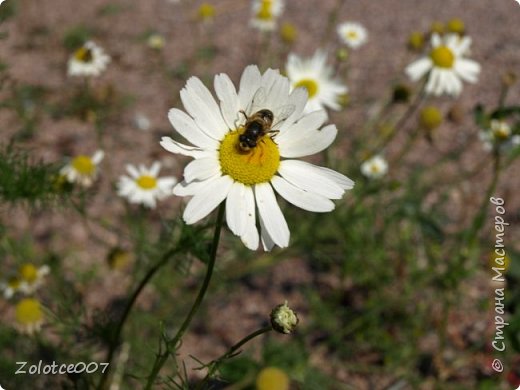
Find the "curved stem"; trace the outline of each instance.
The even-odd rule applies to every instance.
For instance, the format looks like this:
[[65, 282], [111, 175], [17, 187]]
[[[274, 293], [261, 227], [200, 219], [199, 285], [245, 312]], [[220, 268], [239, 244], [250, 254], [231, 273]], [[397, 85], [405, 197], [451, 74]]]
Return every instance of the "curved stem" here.
[[[120, 339], [123, 327], [139, 295], [150, 280], [168, 261], [178, 250], [178, 248], [174, 248], [167, 251], [161, 258], [146, 274], [132, 294], [126, 305], [123, 313], [117, 325], [114, 335], [111, 340], [111, 344], [105, 360], [107, 363], [111, 363], [116, 349], [120, 343]], [[105, 387], [111, 371], [110, 364], [103, 374], [103, 375], [97, 388], [101, 390]]]
[[225, 360], [230, 358], [234, 356], [241, 347], [248, 342], [258, 336], [268, 332], [272, 330], [272, 326], [270, 325], [259, 329], [245, 337], [231, 347], [228, 351], [218, 358], [214, 360], [208, 364], [209, 367], [208, 372], [204, 378], [195, 389], [202, 390], [204, 386], [217, 370], [220, 364]]
[[189, 312], [181, 326], [174, 337], [166, 342], [166, 351], [157, 355], [157, 356], [147, 382], [145, 389], [148, 390], [152, 389], [153, 384], [159, 372], [167, 360], [170, 354], [174, 351], [182, 337], [188, 328], [195, 314], [199, 308], [209, 286], [215, 263], [218, 246], [220, 238], [220, 234], [223, 223], [225, 204], [223, 201], [219, 207], [212, 245], [210, 250], [210, 254], [207, 266], [206, 274], [202, 285], [196, 298]]

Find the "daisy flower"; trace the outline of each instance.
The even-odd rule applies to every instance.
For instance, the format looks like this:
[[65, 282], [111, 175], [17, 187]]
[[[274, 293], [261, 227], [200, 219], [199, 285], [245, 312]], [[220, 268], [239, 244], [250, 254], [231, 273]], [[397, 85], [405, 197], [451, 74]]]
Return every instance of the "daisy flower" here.
[[252, 12], [253, 14], [250, 23], [251, 26], [259, 30], [264, 31], [270, 31], [274, 30], [276, 24], [276, 20], [282, 12], [284, 7], [284, 3], [283, 0], [253, 0], [252, 7]]
[[110, 61], [110, 57], [104, 53], [103, 49], [90, 40], [74, 52], [68, 63], [68, 75], [71, 76], [88, 76], [87, 77], [100, 75], [106, 68]]
[[15, 310], [15, 318], [17, 323], [17, 327], [20, 332], [25, 333], [31, 335], [39, 331], [43, 322], [43, 314], [40, 302], [33, 298], [26, 298], [17, 303]]
[[46, 264], [38, 268], [32, 263], [24, 263], [19, 269], [19, 275], [20, 283], [19, 290], [26, 294], [31, 294], [39, 288], [43, 283], [45, 276], [49, 274], [50, 269]]
[[[285, 247], [289, 245], [290, 231], [275, 196], [275, 191], [289, 202], [308, 211], [327, 212], [335, 208], [331, 199], [340, 199], [346, 190], [351, 189], [354, 184], [349, 178], [328, 168], [321, 167], [296, 159], [317, 153], [328, 147], [336, 137], [337, 129], [333, 124], [322, 127], [327, 118], [326, 112], [321, 110], [306, 114], [302, 114], [308, 98], [305, 88], [297, 88], [290, 92], [290, 81], [276, 70], [269, 69], [262, 75], [257, 66], [251, 65], [243, 71], [238, 92], [227, 75], [221, 74], [214, 78], [214, 87], [219, 103], [197, 77], [190, 78], [180, 94], [187, 113], [175, 108], [170, 110], [169, 119], [176, 130], [193, 145], [182, 144], [168, 137], [162, 137], [161, 145], [170, 152], [195, 158], [184, 169], [184, 180], [175, 186], [173, 191], [177, 196], [192, 196], [184, 211], [183, 218], [186, 223], [192, 224], [204, 218], [222, 202], [226, 200], [226, 221], [231, 231], [240, 238], [247, 247], [254, 250], [259, 246], [259, 235], [256, 223], [258, 213], [260, 236], [264, 249], [269, 250], [275, 245]], [[255, 140], [245, 134], [245, 125], [254, 118], [261, 123], [268, 123], [269, 112], [273, 123], [271, 131], [259, 136]]]
[[345, 22], [338, 25], [336, 30], [339, 37], [342, 42], [349, 47], [353, 49], [356, 49], [363, 45], [367, 40], [368, 35], [366, 29], [360, 23], [354, 22]]
[[293, 88], [303, 87], [307, 90], [308, 96], [308, 101], [304, 112], [310, 112], [322, 109], [326, 107], [335, 110], [341, 109], [340, 96], [346, 94], [349, 89], [338, 80], [333, 78], [333, 69], [326, 64], [327, 59], [326, 55], [323, 51], [317, 50], [312, 58], [303, 59], [294, 54], [289, 54], [286, 69], [287, 75]]
[[480, 69], [480, 65], [476, 62], [463, 57], [468, 53], [471, 44], [471, 40], [468, 36], [461, 37], [456, 34], [448, 34], [441, 38], [438, 34], [432, 34], [431, 41], [432, 48], [427, 57], [424, 57], [408, 65], [405, 71], [412, 81], [416, 81], [428, 74], [428, 78], [425, 89], [426, 93], [438, 96], [444, 94], [455, 96], [459, 95], [462, 90], [462, 80], [472, 83], [476, 83]]
[[22, 283], [21, 279], [17, 276], [14, 276], [10, 278], [5, 282], [0, 283], [0, 289], [3, 290], [3, 294], [5, 299], [9, 299], [13, 297], [20, 289]]
[[150, 168], [146, 168], [143, 164], [138, 167], [129, 164], [126, 168], [129, 176], [121, 176], [117, 186], [119, 195], [128, 199], [130, 203], [142, 204], [150, 208], [155, 208], [157, 200], [161, 200], [172, 194], [173, 187], [177, 182], [176, 178], [172, 177], [167, 177], [159, 178], [158, 176], [161, 166], [160, 162], [154, 162]]
[[80, 155], [73, 158], [69, 164], [62, 168], [61, 174], [65, 176], [67, 180], [72, 183], [77, 183], [84, 187], [90, 187], [98, 175], [98, 166], [104, 156], [104, 152], [100, 150], [97, 150], [92, 157], [84, 155]]
[[380, 155], [376, 155], [362, 163], [360, 168], [362, 174], [366, 177], [370, 179], [378, 179], [382, 177], [387, 173], [388, 169], [388, 164], [384, 158]]
[[479, 136], [484, 145], [485, 150], [490, 151], [496, 148], [499, 150], [504, 151], [509, 150], [519, 145], [520, 145], [520, 135], [513, 135], [511, 129], [511, 128], [507, 122], [500, 120], [491, 120], [489, 129], [480, 132]]

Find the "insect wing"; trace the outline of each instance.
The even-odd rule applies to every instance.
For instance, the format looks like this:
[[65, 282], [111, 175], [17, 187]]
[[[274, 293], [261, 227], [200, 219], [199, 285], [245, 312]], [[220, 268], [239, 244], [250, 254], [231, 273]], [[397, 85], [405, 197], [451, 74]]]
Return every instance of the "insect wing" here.
[[290, 104], [279, 107], [277, 110], [274, 114], [275, 116], [275, 121], [272, 126], [274, 128], [293, 114], [295, 110], [295, 105]]
[[255, 93], [251, 101], [250, 105], [246, 111], [249, 115], [250, 115], [255, 112], [260, 110], [266, 108], [264, 105], [267, 97], [267, 95], [266, 91], [264, 87], [260, 87]]

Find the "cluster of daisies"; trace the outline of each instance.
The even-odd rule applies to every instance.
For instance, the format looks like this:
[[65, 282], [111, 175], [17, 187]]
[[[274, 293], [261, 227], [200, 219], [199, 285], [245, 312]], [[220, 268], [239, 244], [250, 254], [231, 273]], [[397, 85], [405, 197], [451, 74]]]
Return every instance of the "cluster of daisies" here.
[[16, 301], [15, 308], [15, 318], [17, 327], [20, 332], [29, 334], [33, 334], [39, 330], [44, 320], [44, 316], [42, 306], [40, 302], [34, 295], [43, 284], [46, 276], [50, 270], [47, 264], [39, 267], [31, 263], [24, 263], [19, 267], [17, 271], [6, 280], [0, 282], [0, 289], [5, 299]]

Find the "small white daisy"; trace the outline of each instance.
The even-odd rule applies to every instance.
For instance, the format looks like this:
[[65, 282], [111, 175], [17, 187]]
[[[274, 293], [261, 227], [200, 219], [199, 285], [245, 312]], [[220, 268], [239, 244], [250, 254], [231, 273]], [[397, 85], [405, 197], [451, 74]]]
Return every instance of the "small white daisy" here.
[[294, 54], [289, 54], [286, 69], [287, 75], [293, 88], [304, 87], [308, 93], [308, 101], [304, 112], [310, 112], [327, 107], [334, 110], [338, 110], [342, 107], [339, 102], [340, 96], [346, 94], [349, 89], [338, 80], [333, 78], [333, 68], [327, 65], [327, 57], [324, 51], [317, 50], [312, 58], [303, 59]]
[[98, 166], [104, 156], [104, 152], [100, 150], [97, 150], [92, 157], [84, 155], [80, 155], [73, 158], [70, 163], [61, 169], [61, 173], [70, 183], [77, 183], [84, 187], [90, 187], [98, 175]]
[[388, 164], [384, 158], [380, 155], [376, 155], [367, 160], [361, 164], [360, 170], [364, 176], [370, 179], [378, 179], [384, 176], [388, 171]]
[[484, 145], [485, 150], [490, 151], [496, 148], [501, 151], [506, 151], [520, 145], [520, 135], [513, 135], [511, 129], [511, 128], [507, 122], [500, 120], [491, 120], [489, 129], [480, 132], [479, 136]]
[[142, 204], [151, 208], [155, 208], [157, 200], [161, 200], [173, 194], [172, 190], [177, 181], [176, 177], [167, 177], [159, 178], [158, 176], [161, 166], [159, 162], [154, 162], [150, 168], [146, 168], [143, 164], [138, 167], [129, 164], [126, 168], [130, 176], [121, 176], [117, 186], [119, 195], [127, 198], [130, 203]]
[[49, 274], [50, 268], [46, 265], [38, 267], [31, 263], [24, 263], [20, 268], [18, 272], [19, 276], [20, 284], [18, 289], [23, 293], [27, 295], [34, 293], [43, 283], [45, 276]]
[[[353, 181], [338, 172], [302, 161], [298, 158], [318, 153], [328, 147], [336, 137], [338, 131], [333, 124], [322, 127], [328, 117], [324, 109], [303, 115], [308, 93], [302, 87], [291, 90], [289, 80], [276, 70], [269, 69], [262, 75], [257, 66], [249, 66], [243, 71], [238, 92], [227, 74], [216, 75], [214, 81], [214, 88], [220, 104], [216, 102], [211, 93], [197, 77], [191, 77], [179, 95], [187, 112], [174, 108], [169, 111], [169, 118], [175, 130], [193, 145], [182, 144], [169, 137], [162, 137], [161, 145], [170, 152], [195, 158], [184, 169], [184, 180], [175, 186], [173, 191], [175, 195], [192, 197], [184, 210], [183, 218], [186, 223], [193, 224], [204, 218], [222, 202], [226, 200], [226, 221], [231, 231], [240, 238], [247, 247], [254, 250], [259, 246], [259, 235], [256, 224], [258, 215], [261, 239], [264, 249], [269, 250], [275, 245], [286, 248], [289, 243], [290, 231], [275, 196], [275, 191], [289, 202], [305, 210], [317, 212], [328, 212], [334, 209], [333, 199], [340, 199], [345, 191], [353, 187]], [[271, 131], [253, 137], [246, 131], [245, 124], [251, 122], [253, 117], [257, 123], [272, 123]]]
[[276, 21], [281, 14], [284, 8], [284, 4], [283, 0], [253, 0], [252, 7], [252, 17], [250, 21], [250, 25], [255, 28], [262, 31], [270, 31], [274, 30], [276, 25]]
[[364, 26], [359, 23], [355, 22], [345, 22], [337, 25], [337, 33], [340, 39], [344, 44], [353, 49], [356, 49], [366, 43], [368, 36], [367, 31]]
[[426, 93], [438, 96], [444, 94], [455, 96], [459, 95], [462, 90], [462, 80], [476, 84], [480, 70], [480, 66], [477, 62], [464, 58], [471, 44], [471, 39], [467, 36], [461, 37], [456, 34], [447, 34], [441, 38], [438, 34], [432, 34], [431, 43], [432, 48], [428, 56], [420, 59], [408, 65], [405, 71], [412, 81], [416, 81], [428, 74], [428, 80], [425, 89]]
[[20, 289], [22, 283], [21, 279], [17, 276], [13, 276], [6, 281], [0, 283], [0, 290], [2, 290], [5, 299], [9, 299], [13, 297]]
[[68, 62], [68, 75], [71, 76], [88, 76], [86, 77], [98, 76], [105, 70], [111, 58], [106, 54], [103, 49], [90, 40], [74, 52]]

